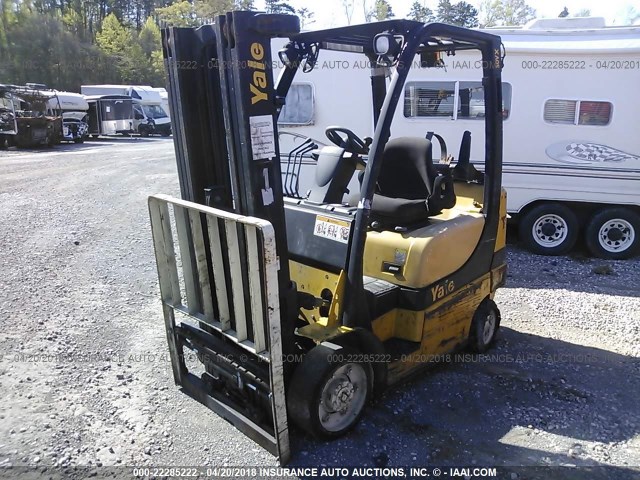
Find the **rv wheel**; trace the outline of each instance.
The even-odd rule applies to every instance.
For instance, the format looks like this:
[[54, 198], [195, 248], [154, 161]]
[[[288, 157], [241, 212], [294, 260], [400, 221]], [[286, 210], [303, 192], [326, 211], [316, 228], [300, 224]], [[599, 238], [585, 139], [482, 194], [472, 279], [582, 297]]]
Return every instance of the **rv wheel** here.
[[568, 253], [574, 246], [577, 240], [579, 227], [578, 220], [572, 210], [563, 204], [555, 203], [547, 203], [536, 206], [523, 216], [519, 225], [519, 238], [531, 252], [544, 255], [562, 255]]
[[8, 139], [7, 140], [4, 136], [0, 136], [0, 149], [4, 149], [8, 148], [9, 144]]
[[79, 144], [79, 143], [83, 143], [84, 141], [84, 137], [79, 137], [74, 139], [74, 143]]
[[489, 349], [495, 341], [500, 324], [501, 318], [499, 309], [493, 300], [486, 298], [478, 307], [473, 317], [469, 335], [469, 346], [471, 350], [478, 353], [482, 353]]
[[293, 422], [308, 433], [320, 438], [335, 438], [344, 434], [356, 425], [363, 413], [371, 392], [372, 382], [371, 365], [358, 361], [361, 356], [357, 350], [328, 343], [324, 343], [311, 349], [294, 372], [290, 383], [287, 400], [289, 414]]
[[627, 208], [606, 208], [595, 213], [589, 221], [585, 233], [585, 240], [588, 248], [594, 256], [607, 259], [625, 259], [634, 255], [640, 247], [640, 215]]

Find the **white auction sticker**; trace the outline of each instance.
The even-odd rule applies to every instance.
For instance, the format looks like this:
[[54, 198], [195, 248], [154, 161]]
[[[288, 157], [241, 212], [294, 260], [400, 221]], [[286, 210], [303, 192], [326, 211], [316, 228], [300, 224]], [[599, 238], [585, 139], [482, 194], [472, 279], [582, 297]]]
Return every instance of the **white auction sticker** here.
[[318, 236], [343, 243], [349, 243], [350, 223], [346, 221], [334, 219], [329, 217], [318, 215], [316, 218], [314, 230], [314, 235]]
[[253, 160], [271, 159], [276, 156], [273, 117], [270, 115], [263, 115], [259, 116], [253, 116], [249, 118]]

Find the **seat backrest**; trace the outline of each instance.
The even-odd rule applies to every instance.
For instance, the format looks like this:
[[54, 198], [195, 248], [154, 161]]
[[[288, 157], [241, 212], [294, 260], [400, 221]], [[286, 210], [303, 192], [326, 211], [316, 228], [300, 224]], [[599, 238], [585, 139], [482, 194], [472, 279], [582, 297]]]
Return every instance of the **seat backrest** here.
[[416, 137], [401, 137], [390, 140], [386, 145], [383, 154], [381, 169], [378, 178], [378, 193], [386, 197], [401, 198], [414, 200], [421, 199], [426, 199], [431, 195], [437, 172], [432, 161], [432, 146], [430, 141], [424, 138]]
[[452, 173], [454, 180], [470, 182], [475, 181], [482, 182], [483, 178], [483, 174], [476, 169], [474, 165], [470, 163], [471, 141], [471, 131], [464, 131], [462, 139], [460, 149], [456, 166], [452, 169]]
[[344, 157], [345, 149], [335, 146], [325, 146], [320, 150], [317, 162], [315, 177], [315, 185], [309, 193], [308, 200], [317, 203], [326, 203], [335, 204], [342, 203], [344, 194], [348, 192], [348, 185], [356, 169], [354, 159]]

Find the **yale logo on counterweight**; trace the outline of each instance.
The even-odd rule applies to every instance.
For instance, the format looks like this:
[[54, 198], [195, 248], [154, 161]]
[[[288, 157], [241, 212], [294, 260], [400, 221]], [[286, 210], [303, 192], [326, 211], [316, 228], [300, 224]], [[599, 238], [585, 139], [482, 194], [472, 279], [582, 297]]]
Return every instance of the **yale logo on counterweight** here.
[[247, 61], [247, 65], [251, 68], [255, 69], [250, 86], [250, 90], [252, 94], [251, 101], [252, 105], [264, 100], [267, 100], [267, 94], [266, 90], [267, 86], [267, 79], [265, 65], [262, 61], [264, 57], [264, 46], [256, 42], [251, 45], [250, 50], [252, 60]]
[[444, 282], [431, 288], [432, 300], [434, 302], [443, 298], [447, 294], [452, 293], [455, 289], [455, 285], [453, 281], [444, 280]]

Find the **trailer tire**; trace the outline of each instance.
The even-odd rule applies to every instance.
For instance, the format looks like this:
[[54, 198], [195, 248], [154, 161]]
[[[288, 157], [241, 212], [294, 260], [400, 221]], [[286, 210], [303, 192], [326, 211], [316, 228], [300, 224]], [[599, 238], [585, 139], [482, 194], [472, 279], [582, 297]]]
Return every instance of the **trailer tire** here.
[[579, 223], [576, 215], [568, 206], [558, 203], [544, 203], [533, 208], [523, 216], [519, 225], [519, 237], [529, 251], [543, 255], [562, 255], [568, 253], [575, 245], [579, 235]]
[[83, 143], [84, 143], [84, 139], [83, 137], [79, 137], [74, 139], [74, 143], [78, 144]]
[[606, 259], [626, 259], [635, 255], [640, 247], [640, 215], [629, 209], [622, 207], [613, 207], [599, 210], [590, 218], [585, 231], [585, 242], [589, 250], [594, 256]]
[[150, 134], [150, 132], [148, 128], [144, 126], [141, 125], [139, 128], [139, 135], [142, 137], [148, 137]]
[[469, 348], [476, 353], [483, 353], [488, 350], [492, 346], [496, 339], [500, 324], [501, 318], [500, 312], [494, 301], [489, 298], [487, 298], [480, 303], [473, 317], [469, 334]]
[[369, 364], [360, 361], [362, 356], [355, 348], [343, 347], [329, 343], [323, 343], [310, 350], [292, 375], [287, 397], [288, 412], [293, 422], [305, 431], [318, 438], [325, 439], [336, 438], [346, 433], [356, 425], [364, 411], [372, 390], [372, 372]]

